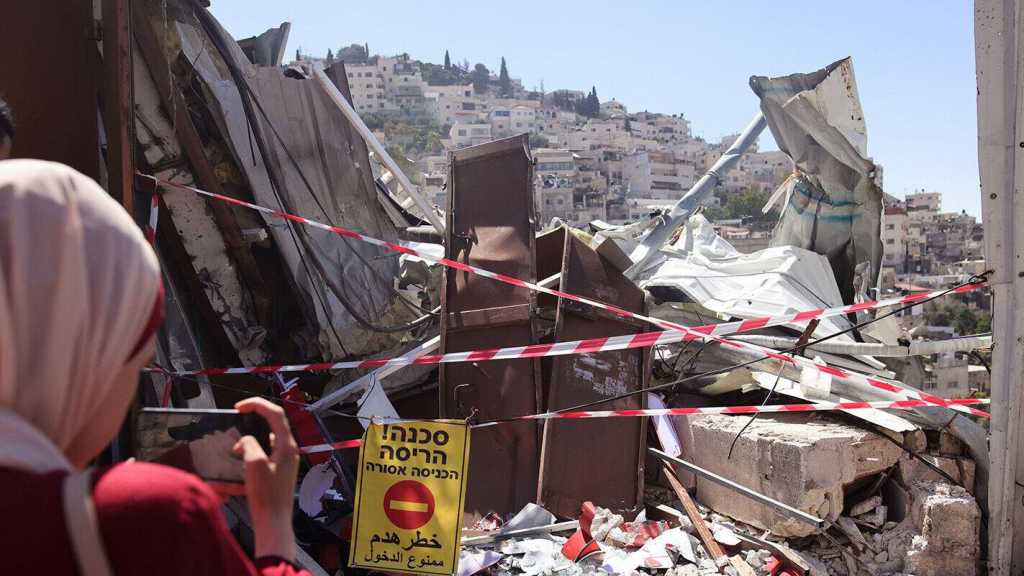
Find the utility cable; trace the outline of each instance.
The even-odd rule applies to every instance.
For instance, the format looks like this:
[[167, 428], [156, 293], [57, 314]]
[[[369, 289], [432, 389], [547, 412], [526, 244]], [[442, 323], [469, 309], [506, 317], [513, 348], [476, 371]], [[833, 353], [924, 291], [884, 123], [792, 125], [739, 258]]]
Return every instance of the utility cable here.
[[[553, 413], [574, 412], [626, 398], [639, 394], [673, 388], [681, 384], [709, 376], [717, 375], [726, 373], [771, 359], [768, 355], [728, 366], [707, 371], [670, 382], [621, 394], [615, 396], [552, 411]], [[949, 288], [929, 298], [918, 300], [884, 314], [852, 326], [843, 330], [791, 348], [776, 351], [780, 354], [788, 354], [797, 352], [806, 347], [812, 347], [816, 344], [832, 339], [874, 323], [915, 306], [921, 305], [942, 297], [968, 284], [987, 282], [988, 271], [982, 274], [971, 276], [967, 281]], [[522, 417], [511, 417], [491, 420], [486, 423], [499, 423], [518, 420]]]

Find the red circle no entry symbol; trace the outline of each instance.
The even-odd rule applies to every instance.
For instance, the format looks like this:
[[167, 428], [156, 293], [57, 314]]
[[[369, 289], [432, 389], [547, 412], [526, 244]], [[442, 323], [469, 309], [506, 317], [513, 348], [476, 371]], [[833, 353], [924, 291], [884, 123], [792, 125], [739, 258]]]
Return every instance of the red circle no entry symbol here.
[[434, 496], [427, 486], [417, 481], [411, 480], [403, 480], [390, 487], [385, 494], [383, 503], [386, 516], [394, 525], [402, 529], [417, 529], [424, 525], [432, 518], [435, 508]]

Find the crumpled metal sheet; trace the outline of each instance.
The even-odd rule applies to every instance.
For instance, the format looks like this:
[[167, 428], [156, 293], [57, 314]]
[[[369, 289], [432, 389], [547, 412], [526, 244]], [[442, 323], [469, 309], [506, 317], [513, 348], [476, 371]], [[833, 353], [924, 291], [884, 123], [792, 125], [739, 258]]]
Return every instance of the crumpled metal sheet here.
[[772, 246], [797, 246], [825, 255], [832, 265], [844, 302], [852, 303], [863, 286], [875, 286], [880, 272], [882, 249], [880, 234], [882, 206], [881, 171], [867, 155], [866, 128], [859, 100], [851, 58], [845, 58], [811, 74], [795, 74], [778, 78], [752, 77], [749, 84], [761, 101], [761, 107], [778, 146], [793, 159], [797, 171], [773, 194], [773, 201], [784, 198], [781, 216], [772, 240]]
[[[640, 286], [651, 291], [658, 300], [679, 301], [683, 295], [704, 308], [725, 316], [743, 318], [790, 314], [805, 310], [843, 305], [840, 293], [827, 259], [822, 255], [792, 246], [776, 246], [749, 254], [742, 254], [714, 232], [714, 227], [700, 214], [690, 218], [683, 233], [670, 251], [665, 251], [667, 259], [648, 276], [640, 280]], [[838, 317], [822, 318], [815, 334], [823, 337], [849, 327], [848, 319]], [[805, 330], [807, 322], [788, 326], [797, 330]], [[839, 341], [852, 341], [848, 335], [837, 337]]]
[[[212, 95], [210, 109], [226, 137], [250, 186], [256, 204], [289, 211], [390, 241], [397, 239], [397, 230], [377, 202], [366, 146], [316, 82], [285, 77], [281, 69], [254, 67], [222, 28], [217, 29], [227, 41], [233, 63], [239, 67], [284, 142], [278, 139], [265, 119], [259, 118], [271, 158], [264, 159], [252, 141], [252, 127], [244, 111], [237, 86], [200, 26], [178, 21], [172, 29], [177, 32], [182, 52]], [[343, 307], [335, 294], [317, 273], [321, 266], [343, 289], [344, 295], [367, 319], [386, 326], [409, 320], [413, 316], [405, 307], [396, 307], [392, 289], [399, 263], [381, 248], [341, 238], [327, 232], [308, 229], [295, 233], [306, 234], [307, 242], [296, 242], [284, 220], [264, 215], [265, 222], [290, 271], [294, 285], [299, 288], [310, 323], [318, 328], [312, 342], [299, 342], [309, 354], [329, 358], [366, 355], [393, 347], [401, 334], [384, 334], [364, 329]], [[267, 163], [280, 174], [283, 185], [278, 199], [270, 183]], [[313, 191], [308, 190], [295, 164], [299, 164]], [[318, 260], [319, 267], [308, 262], [308, 275], [301, 260]]]

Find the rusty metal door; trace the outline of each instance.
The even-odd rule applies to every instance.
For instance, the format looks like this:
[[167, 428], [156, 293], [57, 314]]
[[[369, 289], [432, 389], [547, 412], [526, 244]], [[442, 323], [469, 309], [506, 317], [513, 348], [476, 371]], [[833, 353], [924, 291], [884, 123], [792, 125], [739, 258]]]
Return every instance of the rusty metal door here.
[[[448, 258], [528, 281], [535, 281], [534, 235], [533, 170], [525, 135], [454, 151], [450, 160], [445, 249]], [[536, 343], [535, 294], [531, 291], [446, 267], [442, 303], [441, 351], [445, 353]], [[473, 431], [464, 521], [469, 523], [491, 511], [504, 515], [514, 513], [535, 499], [539, 452], [539, 429], [536, 423], [519, 422]], [[440, 415], [449, 418], [465, 418], [472, 415], [481, 420], [535, 413], [540, 408], [541, 378], [537, 359], [522, 359], [441, 365], [439, 372]]]
[[[644, 457], [646, 445], [646, 418], [613, 418], [609, 419], [545, 420], [537, 501], [559, 516], [576, 517], [580, 512], [581, 503], [588, 500], [619, 513], [634, 514], [643, 506]], [[553, 357], [547, 380], [546, 410], [555, 410], [600, 400], [647, 387], [649, 349], [634, 349]], [[645, 313], [645, 293], [623, 276], [620, 271], [571, 233], [565, 233], [560, 290], [610, 303], [632, 312]], [[559, 303], [556, 319], [555, 342], [639, 333], [649, 329], [640, 323], [563, 299]], [[594, 409], [639, 409], [645, 407], [644, 394], [602, 404]]]

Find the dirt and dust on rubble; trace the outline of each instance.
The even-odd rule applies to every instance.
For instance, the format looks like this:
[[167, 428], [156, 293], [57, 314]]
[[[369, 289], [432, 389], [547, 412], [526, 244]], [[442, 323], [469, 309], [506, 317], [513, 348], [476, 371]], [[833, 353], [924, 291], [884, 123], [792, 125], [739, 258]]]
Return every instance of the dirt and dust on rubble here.
[[[987, 336], [914, 343], [891, 312], [941, 299], [985, 297], [985, 278], [965, 277], [926, 293], [879, 293], [883, 207], [881, 171], [866, 152], [866, 128], [850, 58], [809, 73], [750, 78], [752, 108], [760, 107], [750, 124], [674, 206], [629, 223], [537, 223], [534, 186], [539, 175], [525, 134], [450, 151], [443, 207], [427, 203], [351, 105], [345, 62], [281, 64], [289, 25], [237, 42], [195, 1], [138, 2], [133, 11], [133, 88], [138, 190], [156, 198], [160, 224], [153, 231], [168, 287], [167, 322], [142, 397], [146, 406], [228, 407], [241, 396], [270, 391], [282, 398], [307, 459], [301, 472], [296, 525], [305, 565], [335, 571], [344, 566], [359, 476], [356, 448], [371, 420], [464, 420], [471, 431], [458, 559], [450, 574], [503, 574], [971, 575], [981, 573], [989, 464], [984, 400], [957, 404], [924, 391], [918, 353], [967, 352], [992, 346]], [[779, 214], [769, 248], [743, 254], [718, 233], [701, 208], [747, 149], [767, 129], [795, 167], [771, 198]]]

